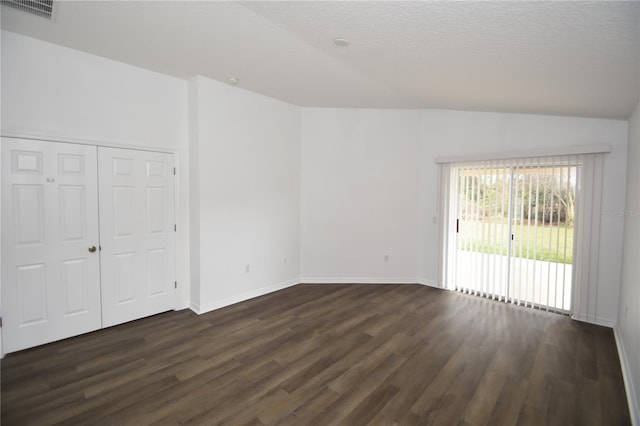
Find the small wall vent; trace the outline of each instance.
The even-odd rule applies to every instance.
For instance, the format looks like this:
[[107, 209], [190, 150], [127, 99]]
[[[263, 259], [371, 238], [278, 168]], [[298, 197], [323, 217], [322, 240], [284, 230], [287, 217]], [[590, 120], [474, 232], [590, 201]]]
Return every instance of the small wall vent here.
[[53, 9], [53, 0], [1, 0], [1, 4], [20, 10], [24, 12], [49, 19], [52, 19]]

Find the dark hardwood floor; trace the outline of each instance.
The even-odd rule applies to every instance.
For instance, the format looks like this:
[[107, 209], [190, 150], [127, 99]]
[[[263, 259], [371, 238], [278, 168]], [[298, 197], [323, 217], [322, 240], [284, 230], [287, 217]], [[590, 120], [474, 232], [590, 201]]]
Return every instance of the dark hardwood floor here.
[[200, 316], [187, 310], [167, 313], [7, 356], [1, 363], [3, 426], [30, 424], [133, 425], [159, 424], [346, 425], [374, 424], [495, 425], [624, 425], [630, 423], [621, 372], [612, 330], [575, 321], [562, 316], [417, 285], [300, 285]]

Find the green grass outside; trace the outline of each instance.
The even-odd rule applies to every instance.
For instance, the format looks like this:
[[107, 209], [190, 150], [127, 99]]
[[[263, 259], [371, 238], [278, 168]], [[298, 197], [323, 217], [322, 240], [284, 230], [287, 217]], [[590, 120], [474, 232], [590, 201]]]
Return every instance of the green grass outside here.
[[[556, 225], [535, 225], [528, 226], [526, 220], [523, 225], [517, 224], [512, 225], [512, 232], [514, 236], [512, 243], [512, 255], [521, 258], [559, 263], [572, 264], [573, 248], [573, 226], [565, 227], [564, 224]], [[464, 250], [490, 254], [507, 255], [508, 249], [508, 223], [494, 223], [487, 221], [461, 221], [458, 236], [458, 248]]]

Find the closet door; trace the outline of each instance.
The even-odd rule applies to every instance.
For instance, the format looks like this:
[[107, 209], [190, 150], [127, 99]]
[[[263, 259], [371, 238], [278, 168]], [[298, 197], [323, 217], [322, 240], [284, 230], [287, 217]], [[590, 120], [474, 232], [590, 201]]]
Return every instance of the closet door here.
[[102, 301], [102, 318], [104, 327], [110, 326], [166, 311], [175, 308], [175, 268], [174, 191], [173, 158], [172, 154], [100, 147], [98, 152], [99, 162], [99, 183]]
[[95, 330], [101, 328], [100, 286], [98, 240], [97, 158], [95, 147], [71, 144], [2, 138], [2, 267], [3, 349], [8, 353]]

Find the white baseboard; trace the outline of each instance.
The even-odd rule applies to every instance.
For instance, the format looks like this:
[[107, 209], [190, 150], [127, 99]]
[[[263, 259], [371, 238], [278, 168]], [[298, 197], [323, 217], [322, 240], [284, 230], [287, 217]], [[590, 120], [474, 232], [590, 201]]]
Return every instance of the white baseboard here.
[[610, 328], [615, 328], [617, 321], [605, 318], [593, 317], [581, 314], [572, 314], [571, 318], [578, 321], [585, 322]]
[[300, 283], [298, 279], [293, 279], [287, 281], [254, 290], [236, 295], [211, 303], [201, 305], [191, 302], [189, 308], [197, 314], [201, 314], [225, 307], [257, 297], [283, 289]]
[[640, 407], [638, 404], [637, 394], [634, 385], [629, 365], [629, 361], [625, 351], [623, 338], [617, 326], [613, 329], [616, 344], [621, 365], [622, 373], [625, 387], [632, 425], [638, 426], [640, 421]]
[[192, 302], [187, 307], [197, 314], [201, 314], [235, 304], [298, 284], [420, 284], [429, 286], [439, 288], [436, 283], [431, 281], [413, 277], [405, 278], [392, 277], [388, 278], [358, 277], [353, 278], [323, 277], [305, 277], [298, 279], [294, 279], [281, 283], [232, 296], [216, 302], [202, 305]]
[[300, 283], [305, 284], [416, 284], [420, 283], [420, 279], [416, 277], [341, 277], [300, 277]]
[[418, 283], [423, 285], [435, 288], [442, 289], [444, 289], [435, 281], [424, 279], [419, 279]]

